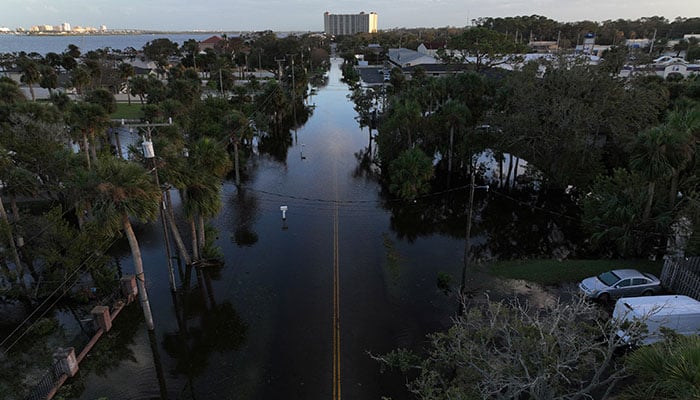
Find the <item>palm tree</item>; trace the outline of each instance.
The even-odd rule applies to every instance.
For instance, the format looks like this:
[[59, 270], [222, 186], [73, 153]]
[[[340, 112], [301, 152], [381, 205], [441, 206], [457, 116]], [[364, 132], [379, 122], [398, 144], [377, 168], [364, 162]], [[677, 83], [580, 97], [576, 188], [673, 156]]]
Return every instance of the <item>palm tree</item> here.
[[469, 108], [464, 104], [456, 100], [448, 100], [440, 110], [440, 115], [444, 123], [449, 129], [448, 165], [448, 180], [452, 172], [452, 166], [454, 155], [454, 140], [455, 130], [457, 130], [458, 136], [470, 121], [471, 123], [471, 114]]
[[700, 399], [700, 336], [679, 336], [670, 338], [666, 341], [643, 347], [636, 350], [626, 358], [626, 366], [635, 378], [632, 385], [628, 387], [621, 399]]
[[25, 82], [29, 88], [32, 100], [33, 102], [35, 99], [35, 95], [33, 85], [39, 82], [41, 75], [39, 69], [39, 65], [33, 60], [29, 59], [25, 57], [18, 60], [18, 66], [22, 72], [21, 80], [24, 84]]
[[144, 97], [148, 92], [149, 84], [148, 79], [142, 76], [137, 76], [130, 81], [130, 91], [131, 95], [138, 96], [140, 100], [142, 107], [144, 104]]
[[392, 116], [398, 123], [397, 128], [400, 134], [405, 134], [408, 142], [408, 148], [413, 147], [413, 142], [414, 140], [413, 133], [420, 124], [421, 116], [421, 111], [419, 103], [415, 101], [408, 100], [398, 104], [393, 111]]
[[[12, 231], [12, 229], [1, 195], [0, 197], [0, 208], [1, 228], [6, 237], [6, 239], [10, 246], [17, 273], [17, 282], [24, 287], [24, 273], [23, 268]], [[2, 147], [0, 147], [0, 171], [6, 172], [11, 167], [12, 163], [11, 159], [8, 156], [8, 152]], [[8, 279], [10, 278], [9, 269], [4, 269]]]
[[81, 147], [86, 156], [86, 166], [91, 169], [91, 160], [95, 163], [97, 159], [96, 144], [96, 138], [98, 131], [100, 135], [109, 124], [109, 117], [102, 106], [96, 104], [85, 102], [77, 102], [70, 105], [68, 120], [74, 132], [78, 132], [82, 141]]
[[8, 80], [0, 80], [0, 104], [13, 104], [17, 103], [21, 101], [25, 101], [26, 99], [20, 88], [14, 81]]
[[72, 85], [76, 88], [78, 94], [82, 95], [86, 86], [90, 84], [92, 79], [89, 72], [84, 66], [78, 66], [71, 70], [70, 76]]
[[67, 50], [63, 53], [73, 58], [79, 58], [81, 54], [79, 47], [73, 44], [69, 44], [66, 49]]
[[390, 164], [390, 191], [394, 194], [403, 199], [413, 199], [430, 191], [430, 180], [432, 179], [434, 172], [431, 158], [424, 153], [420, 148], [412, 148], [401, 153], [399, 157]]
[[121, 63], [119, 66], [119, 74], [120, 78], [124, 81], [126, 85], [126, 89], [128, 104], [131, 105], [130, 98], [131, 98], [130, 89], [130, 79], [135, 73], [134, 67], [130, 64], [126, 63]]
[[191, 182], [187, 185], [184, 206], [185, 213], [189, 221], [192, 238], [193, 259], [198, 260], [204, 257], [203, 251], [206, 243], [205, 224], [205, 218], [215, 216], [220, 209], [222, 205], [220, 190], [220, 181], [207, 173], [200, 176], [193, 174]]
[[113, 158], [104, 158], [95, 168], [100, 181], [97, 187], [97, 196], [94, 203], [95, 215], [103, 220], [106, 228], [115, 232], [122, 229], [127, 238], [132, 254], [139, 291], [139, 295], [148, 329], [153, 330], [154, 326], [146, 289], [143, 265], [139, 244], [130, 221], [131, 217], [145, 223], [156, 219], [161, 196], [160, 189], [154, 184], [144, 168], [136, 164]]
[[382, 124], [377, 137], [378, 153], [382, 165], [385, 169], [406, 150], [413, 148], [413, 132], [419, 129], [422, 117], [420, 107], [417, 101], [413, 100], [404, 100], [391, 105], [387, 117]]
[[248, 120], [243, 113], [237, 110], [232, 110], [224, 119], [224, 130], [230, 133], [230, 141], [234, 147], [234, 155], [235, 181], [236, 185], [240, 187], [240, 177], [239, 154], [239, 146], [241, 138], [249, 138], [252, 132], [248, 123]]
[[215, 216], [221, 208], [221, 200], [220, 185], [222, 178], [230, 171], [231, 162], [225, 149], [212, 139], [206, 137], [195, 142], [189, 151], [189, 172], [185, 180], [184, 210], [190, 222], [192, 238], [194, 258], [198, 259], [203, 256], [202, 251], [206, 243], [204, 219]]
[[[13, 216], [12, 220], [16, 224], [19, 220], [19, 208], [17, 202], [17, 197], [22, 196], [33, 197], [37, 195], [39, 191], [39, 182], [36, 175], [25, 168], [16, 165], [12, 165], [1, 174], [3, 185], [2, 194], [9, 196], [11, 208]], [[22, 246], [23, 240], [21, 236], [18, 236], [17, 240], [19, 248]]]
[[630, 158], [630, 167], [642, 175], [648, 181], [648, 197], [646, 206], [643, 215], [643, 220], [648, 220], [650, 216], [652, 206], [654, 201], [656, 184], [660, 179], [670, 177], [673, 172], [673, 167], [669, 158], [674, 138], [663, 126], [658, 126], [642, 132], [638, 136], [634, 151]]
[[669, 194], [669, 209], [673, 208], [677, 199], [677, 195], [680, 176], [687, 169], [694, 157], [698, 142], [700, 139], [700, 106], [682, 111], [673, 111], [668, 116], [667, 122], [664, 126], [675, 138], [674, 142], [675, 146], [670, 152], [672, 166], [673, 170]]
[[53, 90], [57, 88], [58, 82], [58, 76], [55, 70], [52, 66], [48, 65], [40, 65], [40, 78], [39, 83], [41, 87], [49, 90], [49, 95], [52, 96], [53, 94]]
[[71, 169], [70, 174], [64, 183], [64, 193], [70, 206], [74, 207], [79, 228], [82, 230], [85, 224], [86, 216], [89, 220], [92, 216], [92, 202], [97, 195], [96, 188], [100, 181], [95, 171], [86, 168], [82, 166], [79, 166]]

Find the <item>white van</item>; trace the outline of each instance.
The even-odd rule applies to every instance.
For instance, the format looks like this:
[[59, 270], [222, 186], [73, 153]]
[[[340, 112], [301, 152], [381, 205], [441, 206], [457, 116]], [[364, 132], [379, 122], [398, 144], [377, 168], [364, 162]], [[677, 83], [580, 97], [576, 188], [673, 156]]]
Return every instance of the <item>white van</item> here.
[[[621, 298], [617, 300], [613, 313], [613, 318], [622, 326], [616, 335], [629, 345], [644, 345], [663, 340], [662, 328], [666, 328], [682, 335], [689, 335], [700, 334], [700, 301], [681, 295], [666, 295], [664, 296], [652, 296]], [[634, 330], [635, 322], [641, 322], [647, 330], [639, 333], [633, 333], [629, 330]]]

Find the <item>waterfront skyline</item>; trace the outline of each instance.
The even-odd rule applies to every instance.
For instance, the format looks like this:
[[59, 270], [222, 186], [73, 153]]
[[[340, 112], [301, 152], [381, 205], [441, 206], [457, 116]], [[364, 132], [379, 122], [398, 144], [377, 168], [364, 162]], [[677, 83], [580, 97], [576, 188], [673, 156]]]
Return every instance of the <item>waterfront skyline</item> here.
[[299, 0], [290, 2], [278, 0], [240, 0], [234, 3], [215, 0], [200, 2], [153, 0], [149, 2], [126, 0], [117, 3], [104, 0], [93, 0], [88, 5], [78, 0], [6, 0], [0, 19], [0, 27], [28, 29], [32, 26], [45, 24], [56, 25], [67, 22], [73, 25], [88, 26], [106, 25], [109, 29], [134, 29], [175, 31], [192, 30], [253, 31], [270, 29], [277, 31], [323, 31], [323, 13], [327, 11], [336, 14], [367, 12], [377, 12], [379, 30], [400, 27], [440, 27], [449, 26], [462, 27], [468, 25], [470, 20], [482, 17], [503, 17], [523, 15], [540, 15], [562, 22], [588, 20], [598, 21], [658, 16], [662, 16], [672, 21], [677, 17], [687, 18], [700, 16], [700, 2], [689, 2], [685, 0], [670, 0], [663, 2], [652, 0], [626, 0], [615, 2], [596, 0], [565, 2], [550, 0], [506, 0], [495, 2], [484, 0], [400, 0], [351, 1], [335, 5], [319, 0]]

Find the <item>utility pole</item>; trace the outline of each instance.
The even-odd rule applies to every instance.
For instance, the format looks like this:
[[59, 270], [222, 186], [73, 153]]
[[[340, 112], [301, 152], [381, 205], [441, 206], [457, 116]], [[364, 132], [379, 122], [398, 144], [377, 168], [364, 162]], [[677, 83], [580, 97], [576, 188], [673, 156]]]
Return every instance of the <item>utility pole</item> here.
[[[152, 166], [157, 187], [159, 188], [161, 194], [159, 210], [163, 231], [166, 253], [169, 280], [171, 291], [176, 292], [177, 290], [174, 274], [170, 244], [170, 239], [167, 227], [166, 212], [166, 204], [165, 197], [159, 181], [158, 167], [152, 141], [152, 128], [160, 126], [168, 126], [172, 125], [172, 120], [169, 120], [168, 123], [160, 123], [152, 124], [148, 122], [144, 123], [128, 124], [129, 128], [144, 128], [145, 132], [145, 136], [143, 144], [144, 157], [152, 161]], [[124, 119], [121, 123], [124, 124]]]
[[[474, 167], [472, 164], [471, 169], [471, 173], [469, 199], [467, 207], [467, 221], [465, 237], [464, 260], [460, 290], [460, 294], [464, 295], [466, 284], [466, 276], [470, 262], [470, 250], [471, 248], [470, 241], [472, 222], [472, 216], [475, 185], [475, 178]], [[489, 185], [479, 186], [489, 191]]]
[[295, 141], [297, 138], [297, 123], [296, 108], [295, 101], [296, 97], [295, 74], [294, 54], [291, 54], [291, 66], [292, 88], [292, 104], [294, 121]]
[[275, 60], [278, 64], [278, 80], [282, 80], [281, 79], [283, 75], [282, 62], [286, 60], [282, 59], [275, 59]]

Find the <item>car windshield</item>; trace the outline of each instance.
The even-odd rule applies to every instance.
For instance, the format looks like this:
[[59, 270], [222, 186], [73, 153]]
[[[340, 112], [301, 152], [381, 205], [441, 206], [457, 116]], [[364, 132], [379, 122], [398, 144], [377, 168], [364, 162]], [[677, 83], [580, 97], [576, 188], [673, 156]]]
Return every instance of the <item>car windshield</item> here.
[[611, 271], [603, 273], [597, 276], [597, 278], [606, 285], [609, 286], [613, 286], [620, 278], [615, 274]]

